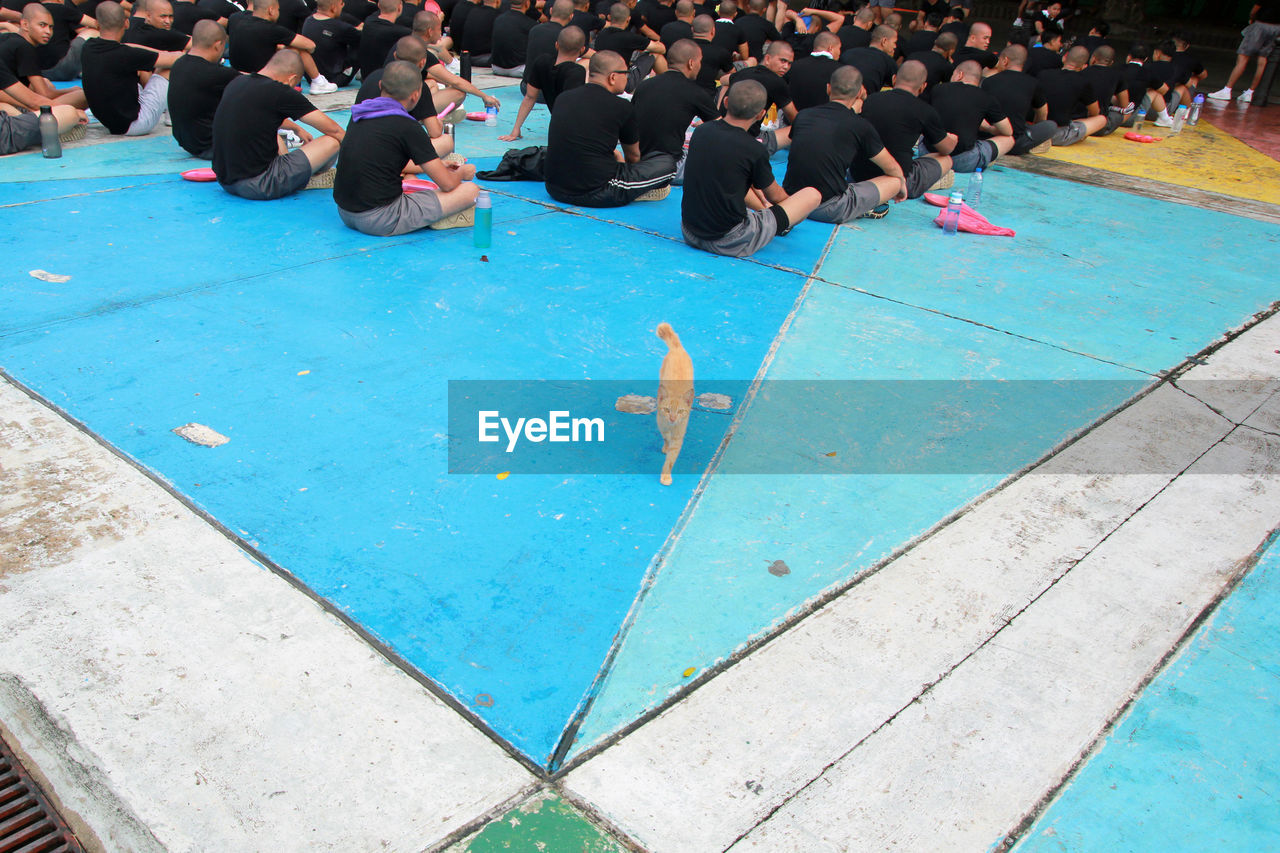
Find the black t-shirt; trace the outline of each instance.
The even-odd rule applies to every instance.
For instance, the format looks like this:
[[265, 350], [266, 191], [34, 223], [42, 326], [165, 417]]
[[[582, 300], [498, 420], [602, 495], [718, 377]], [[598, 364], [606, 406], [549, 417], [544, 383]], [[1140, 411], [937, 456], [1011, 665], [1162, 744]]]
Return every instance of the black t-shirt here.
[[736, 72], [730, 77], [729, 85], [745, 80], [753, 80], [765, 87], [767, 97], [766, 110], [771, 106], [776, 107], [779, 113], [792, 102], [791, 92], [785, 79], [763, 65], [757, 65], [744, 68]]
[[1201, 74], [1206, 70], [1197, 54], [1189, 49], [1185, 51], [1175, 52], [1172, 61], [1177, 71], [1177, 76], [1181, 84], [1185, 84], [1191, 76]]
[[1040, 73], [1037, 78], [1042, 88], [1048, 107], [1048, 118], [1061, 126], [1066, 126], [1071, 120], [1084, 116], [1090, 104], [1095, 103], [1098, 99], [1088, 79], [1078, 72], [1061, 69], [1050, 69]]
[[188, 0], [172, 0], [173, 19], [172, 30], [188, 36], [192, 34], [195, 25], [201, 20], [216, 20], [221, 16], [200, 7], [195, 3]]
[[[932, 147], [944, 139], [947, 132], [938, 113], [933, 107], [902, 89], [894, 89], [868, 95], [861, 114], [876, 130], [884, 146], [899, 164], [905, 173], [909, 174], [917, 141], [923, 134], [926, 145]], [[879, 168], [873, 166], [869, 172], [854, 175], [860, 179], [881, 174]]]
[[717, 117], [711, 93], [679, 72], [672, 70], [641, 82], [634, 94], [632, 102], [639, 129], [639, 142], [642, 155], [657, 151], [669, 154], [677, 159], [682, 156], [685, 132], [694, 118], [709, 121]]
[[547, 149], [544, 166], [546, 183], [571, 194], [590, 192], [604, 187], [617, 173], [618, 162], [614, 156], [614, 150], [620, 142], [625, 145], [639, 142], [638, 126], [632, 105], [594, 82], [560, 94], [549, 124]]
[[596, 16], [587, 11], [579, 10], [575, 10], [568, 25], [580, 27], [587, 36], [589, 42], [593, 33], [599, 30], [603, 27], [603, 22]]
[[152, 72], [158, 55], [152, 51], [101, 38], [87, 40], [81, 54], [84, 95], [95, 117], [113, 134], [124, 134], [139, 114], [138, 88], [139, 82], [138, 71]]
[[1165, 83], [1150, 72], [1145, 64], [1133, 63], [1126, 63], [1122, 70], [1122, 77], [1123, 83], [1128, 89], [1131, 102], [1140, 105], [1148, 90], [1158, 90]]
[[530, 29], [526, 42], [525, 65], [524, 81], [528, 82], [531, 65], [541, 56], [550, 56], [553, 61], [557, 53], [556, 40], [564, 27], [558, 23], [549, 21], [542, 23], [536, 24]]
[[859, 27], [850, 23], [841, 27], [836, 34], [840, 37], [842, 53], [858, 48], [870, 47], [871, 41], [870, 30]]
[[644, 50], [649, 45], [649, 39], [638, 33], [609, 25], [600, 30], [595, 39], [594, 47], [596, 51], [610, 50], [619, 54], [625, 61], [629, 63], [634, 52], [638, 50]]
[[30, 77], [41, 76], [41, 69], [35, 48], [20, 35], [15, 33], [9, 33], [0, 37], [0, 64], [6, 68], [12, 76], [27, 86]]
[[1272, 24], [1280, 24], [1280, 0], [1261, 0], [1258, 4], [1260, 7], [1254, 18], [1256, 22]]
[[781, 32], [782, 39], [792, 46], [794, 54], [798, 56], [810, 54], [814, 48], [813, 44], [817, 34], [822, 30], [815, 25], [808, 33], [799, 33], [793, 21], [787, 21], [783, 26]]
[[227, 18], [229, 22], [231, 16], [244, 10], [242, 8], [233, 3], [228, 0], [197, 0], [196, 6], [202, 11], [213, 14], [215, 20], [221, 18]]
[[718, 19], [715, 23], [715, 27], [711, 42], [727, 49], [732, 53], [736, 51], [739, 45], [745, 41], [745, 37], [741, 30], [735, 22], [727, 19]]
[[504, 68], [514, 68], [526, 63], [527, 55], [527, 47], [529, 35], [536, 22], [523, 13], [509, 9], [498, 16], [493, 27], [491, 62], [493, 66]]
[[1168, 60], [1151, 60], [1145, 64], [1150, 76], [1172, 87], [1178, 84], [1177, 77], [1177, 70], [1172, 61]]
[[910, 36], [903, 47], [904, 54], [909, 58], [914, 54], [923, 51], [932, 51], [935, 42], [939, 34], [938, 31], [920, 30]]
[[864, 89], [868, 95], [879, 91], [885, 85], [891, 84], [894, 76], [897, 72], [897, 65], [892, 58], [879, 49], [870, 47], [863, 47], [854, 49], [842, 54], [840, 59], [841, 63], [855, 67], [862, 73]]
[[134, 18], [124, 37], [126, 43], [144, 46], [160, 51], [182, 51], [188, 43], [188, 35], [172, 29], [164, 29], [158, 28], [139, 18]]
[[848, 182], [848, 173], [855, 165], [876, 156], [884, 147], [877, 133], [870, 123], [843, 104], [831, 102], [799, 112], [792, 126], [787, 168], [783, 186], [790, 195], [805, 187], [817, 187], [825, 201], [843, 193]]
[[303, 0], [279, 0], [279, 16], [276, 23], [287, 28], [295, 35], [299, 34], [303, 23], [312, 13], [313, 9]]
[[388, 51], [394, 50], [394, 46], [401, 38], [411, 35], [413, 31], [374, 15], [365, 22], [360, 38], [358, 50], [358, 62], [362, 77], [366, 77], [383, 66]]
[[53, 32], [50, 41], [35, 48], [36, 55], [41, 69], [49, 69], [58, 63], [67, 53], [72, 40], [83, 16], [78, 7], [58, 2], [45, 2], [44, 6], [49, 12], [53, 20]]
[[938, 33], [952, 33], [956, 35], [959, 45], [964, 45], [968, 38], [970, 24], [966, 21], [961, 20], [945, 24], [940, 27]]
[[936, 13], [945, 18], [950, 10], [950, 4], [945, 0], [923, 0], [920, 6], [920, 10], [926, 16]]
[[670, 48], [675, 42], [681, 39], [693, 39], [692, 30], [690, 24], [684, 21], [677, 20], [663, 26], [663, 28], [659, 31], [661, 40], [666, 48]]
[[970, 46], [961, 46], [955, 51], [952, 60], [954, 66], [966, 61], [977, 61], [985, 69], [994, 68], [998, 57], [993, 52]]
[[193, 155], [200, 156], [209, 152], [213, 144], [213, 119], [226, 86], [240, 75], [235, 70], [223, 65], [213, 63], [194, 55], [186, 54], [175, 62], [170, 72], [168, 94], [168, 108], [172, 125], [172, 134], [181, 147]]
[[1087, 35], [1079, 37], [1075, 41], [1074, 46], [1082, 46], [1089, 50], [1091, 55], [1098, 47], [1108, 45], [1107, 40], [1101, 36]]
[[723, 48], [708, 41], [694, 40], [702, 51], [702, 65], [696, 80], [699, 85], [711, 92], [715, 93], [717, 80], [727, 71], [732, 71], [734, 67], [731, 53]]
[[461, 49], [470, 52], [473, 58], [490, 54], [492, 49], [493, 26], [499, 14], [499, 9], [485, 5], [477, 5], [467, 14]]
[[341, 79], [346, 69], [354, 67], [358, 64], [357, 52], [360, 40], [360, 31], [350, 24], [340, 19], [318, 19], [312, 16], [303, 23], [302, 35], [314, 42], [315, 46], [313, 57], [320, 73], [331, 82], [336, 82]]
[[[358, 103], [381, 96], [380, 82], [385, 68], [379, 68], [363, 79], [355, 100]], [[410, 115], [419, 122], [436, 114], [433, 101], [429, 94], [424, 90], [424, 96], [420, 96], [413, 109], [409, 110]]]
[[402, 2], [402, 9], [400, 15], [396, 18], [395, 23], [406, 28], [412, 29], [413, 22], [418, 12], [423, 11], [423, 6], [408, 2]]
[[1006, 70], [984, 78], [982, 88], [994, 96], [1000, 103], [1012, 123], [1014, 139], [1020, 139], [1025, 135], [1027, 123], [1033, 111], [1046, 103], [1042, 89], [1037, 79], [1021, 71]]
[[288, 45], [294, 37], [294, 33], [286, 27], [254, 16], [248, 13], [240, 13], [229, 18], [228, 31], [228, 58], [232, 67], [241, 72], [254, 73], [261, 70], [281, 46]]
[[352, 213], [359, 213], [390, 204], [402, 196], [402, 171], [408, 162], [426, 164], [438, 156], [427, 133], [420, 124], [409, 118], [394, 115], [352, 121], [347, 129], [338, 160], [333, 197], [339, 208]]
[[642, 21], [655, 33], [660, 33], [663, 26], [676, 20], [675, 13], [673, 5], [664, 5], [654, 0], [640, 0], [635, 7], [635, 12], [639, 14]]
[[220, 183], [229, 184], [261, 175], [277, 157], [277, 130], [284, 119], [299, 119], [316, 109], [301, 93], [288, 86], [258, 74], [252, 74], [232, 80], [225, 90], [214, 117], [214, 152], [212, 167]]
[[926, 87], [921, 96], [925, 101], [929, 101], [933, 90], [938, 84], [950, 80], [954, 65], [935, 50], [928, 50], [909, 55], [907, 59], [921, 62], [927, 69]]
[[686, 162], [681, 212], [684, 227], [697, 237], [710, 240], [718, 239], [746, 219], [745, 194], [752, 187], [764, 190], [775, 182], [767, 150], [749, 133], [722, 120], [717, 120], [700, 125], [692, 136]]
[[1023, 68], [1024, 72], [1038, 77], [1041, 71], [1052, 69], [1058, 69], [1062, 67], [1061, 57], [1056, 51], [1037, 45], [1028, 49], [1028, 56]]
[[[379, 12], [377, 4], [371, 0], [344, 0], [343, 9], [339, 17], [353, 26], [359, 26], [371, 16], [376, 16]], [[470, 6], [469, 1], [465, 6]]]
[[936, 87], [930, 103], [939, 114], [947, 131], [957, 136], [957, 142], [952, 154], [961, 154], [973, 148], [978, 138], [980, 124], [984, 120], [993, 125], [1007, 117], [1004, 108], [994, 96], [978, 86], [957, 82], [945, 82]]
[[1098, 97], [1100, 109], [1104, 111], [1111, 105], [1113, 96], [1125, 89], [1122, 69], [1115, 66], [1095, 65], [1088, 66], [1080, 72], [1090, 83], [1096, 96]]
[[792, 66], [787, 77], [791, 96], [797, 110], [802, 110], [825, 103], [829, 100], [826, 88], [834, 71], [840, 67], [840, 63], [826, 55], [820, 56], [812, 55], [798, 58]]
[[576, 62], [570, 61], [555, 64], [556, 55], [548, 56], [544, 55], [536, 59], [527, 69], [528, 85], [537, 88], [543, 96], [549, 111], [553, 109], [559, 95], [566, 91], [586, 85], [586, 70]]
[[763, 59], [764, 51], [764, 44], [768, 41], [780, 40], [781, 36], [773, 23], [760, 15], [748, 13], [739, 15], [735, 22], [741, 31], [749, 49], [749, 55], [759, 61]]

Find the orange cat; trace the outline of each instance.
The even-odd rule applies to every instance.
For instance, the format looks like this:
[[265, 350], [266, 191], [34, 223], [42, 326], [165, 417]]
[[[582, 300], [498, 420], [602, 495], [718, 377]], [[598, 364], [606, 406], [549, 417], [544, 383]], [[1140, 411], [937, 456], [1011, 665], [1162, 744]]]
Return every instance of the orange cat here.
[[662, 452], [667, 455], [659, 478], [662, 485], [672, 484], [671, 472], [682, 447], [694, 398], [692, 361], [669, 323], [663, 322], [658, 325], [655, 333], [668, 344], [668, 351], [661, 364], [657, 402], [657, 425], [663, 440]]

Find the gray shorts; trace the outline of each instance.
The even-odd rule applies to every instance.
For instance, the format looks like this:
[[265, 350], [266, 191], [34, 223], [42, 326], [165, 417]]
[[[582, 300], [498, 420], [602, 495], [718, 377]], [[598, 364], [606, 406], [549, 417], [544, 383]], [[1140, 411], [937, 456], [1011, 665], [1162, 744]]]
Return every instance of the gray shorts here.
[[972, 148], [965, 152], [952, 155], [952, 169], [958, 173], [971, 173], [980, 168], [986, 169], [999, 155], [999, 148], [990, 140], [978, 140]]
[[168, 80], [159, 74], [153, 73], [145, 86], [139, 86], [139, 114], [126, 132], [126, 136], [138, 136], [150, 134], [159, 124], [167, 106]]
[[339, 216], [348, 227], [366, 234], [377, 236], [396, 236], [424, 228], [444, 217], [442, 207], [436, 193], [431, 191], [420, 191], [413, 193], [406, 193], [388, 205], [357, 213], [338, 208]]
[[1253, 56], [1268, 55], [1275, 46], [1276, 39], [1280, 36], [1280, 25], [1260, 22], [1254, 22], [1241, 31], [1243, 37], [1237, 51], [1237, 55]]
[[714, 240], [708, 240], [692, 235], [682, 223], [682, 231], [685, 242], [692, 246], [712, 253], [736, 257], [748, 257], [768, 244], [776, 236], [778, 221], [774, 214], [767, 210], [759, 211], [748, 209], [746, 219], [721, 237]]
[[1059, 127], [1052, 137], [1052, 145], [1061, 147], [1073, 145], [1088, 137], [1087, 127], [1084, 122], [1076, 120], [1067, 125]]
[[230, 184], [221, 184], [226, 191], [249, 200], [270, 200], [284, 197], [300, 190], [307, 184], [313, 173], [310, 163], [305, 153], [299, 148], [284, 155], [276, 157], [266, 171], [259, 175]]
[[870, 181], [847, 184], [844, 192], [825, 201], [814, 210], [807, 218], [819, 222], [837, 224], [852, 221], [864, 215], [880, 203], [879, 188]]
[[490, 67], [490, 72], [495, 75], [505, 77], [523, 78], [526, 66], [522, 64], [513, 68], [503, 68], [495, 65]]
[[892, 10], [894, 6], [893, 0], [870, 0], [868, 4], [871, 8], [880, 7]]
[[0, 112], [0, 155], [13, 154], [40, 144], [42, 139], [39, 127], [39, 120], [37, 115], [33, 113], [24, 113], [18, 116], [12, 116]]
[[908, 198], [913, 199], [920, 197], [942, 178], [943, 174], [941, 164], [938, 160], [927, 157], [922, 157], [914, 160], [910, 169], [906, 175]]

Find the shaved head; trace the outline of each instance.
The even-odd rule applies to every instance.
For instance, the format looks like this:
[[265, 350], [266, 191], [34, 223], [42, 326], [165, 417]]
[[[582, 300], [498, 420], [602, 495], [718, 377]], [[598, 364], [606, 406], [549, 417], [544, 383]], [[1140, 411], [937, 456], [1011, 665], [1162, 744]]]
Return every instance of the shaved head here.
[[[301, 77], [305, 71], [299, 53], [289, 49], [281, 49], [275, 53], [262, 70], [262, 75], [279, 79], [294, 76]], [[256, 0], [255, 10], [261, 5], [262, 0]]]
[[924, 64], [916, 60], [908, 60], [902, 64], [896, 76], [895, 87], [900, 88], [907, 88], [917, 91], [924, 85], [928, 77], [928, 71]]
[[1012, 44], [1003, 49], [999, 57], [1004, 60], [1009, 68], [1020, 70], [1024, 65], [1027, 59], [1028, 51], [1026, 47], [1021, 45]]
[[763, 110], [768, 102], [768, 97], [764, 86], [755, 80], [740, 80], [730, 87], [725, 103], [728, 114], [735, 119], [752, 119]]
[[423, 40], [415, 36], [406, 36], [398, 40], [395, 45], [394, 55], [396, 60], [413, 64], [416, 68], [426, 59], [427, 47]]
[[200, 49], [210, 48], [226, 40], [226, 31], [218, 22], [210, 20], [201, 20], [195, 23], [192, 34], [192, 47]]
[[705, 35], [714, 32], [714, 19], [707, 15], [698, 15], [693, 19], [692, 26], [692, 30], [695, 35]]
[[557, 50], [561, 55], [580, 56], [586, 45], [586, 36], [584, 30], [579, 27], [573, 25], [564, 27], [558, 35], [556, 41]]
[[863, 88], [862, 73], [854, 66], [842, 65], [833, 72], [829, 82], [830, 94], [833, 99], [848, 100], [856, 98]]
[[550, 19], [559, 22], [567, 22], [572, 18], [573, 10], [573, 5], [571, 0], [556, 0], [551, 10]]
[[951, 53], [955, 51], [959, 45], [959, 40], [957, 35], [951, 32], [946, 32], [941, 34], [935, 39], [934, 47], [945, 53]]
[[1082, 46], [1076, 46], [1067, 51], [1063, 58], [1063, 64], [1077, 69], [1082, 68], [1087, 64], [1089, 57], [1089, 53], [1088, 49]]
[[681, 39], [674, 42], [666, 54], [669, 65], [673, 67], [681, 67], [696, 57], [700, 57], [702, 52], [700, 47], [693, 41], [689, 39]]
[[402, 102], [408, 101], [415, 94], [421, 91], [423, 79], [419, 67], [406, 61], [395, 60], [385, 66], [380, 83], [380, 87], [382, 94]]
[[981, 82], [982, 70], [982, 66], [976, 60], [967, 60], [956, 66], [952, 76], [952, 80], [957, 82], [962, 81], [968, 83], [976, 84]]
[[100, 29], [114, 32], [124, 27], [128, 19], [128, 14], [121, 5], [113, 0], [105, 0], [95, 10], [95, 17], [99, 24]]

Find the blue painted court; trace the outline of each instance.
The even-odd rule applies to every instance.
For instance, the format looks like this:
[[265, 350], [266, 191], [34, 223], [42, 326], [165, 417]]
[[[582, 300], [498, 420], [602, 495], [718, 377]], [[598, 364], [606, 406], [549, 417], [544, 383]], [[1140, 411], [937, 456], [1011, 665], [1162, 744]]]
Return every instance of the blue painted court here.
[[[729, 659], [825, 593], [840, 588], [999, 483], [1003, 477], [1084, 429], [1158, 376], [1272, 304], [1275, 272], [1258, 257], [1276, 257], [1280, 236], [1271, 224], [995, 167], [987, 180], [982, 211], [1017, 237], [943, 237], [924, 202], [897, 204], [886, 220], [836, 228], [807, 222], [751, 260], [716, 259], [679, 240], [680, 196], [606, 212], [564, 208], [533, 183], [496, 184], [493, 248], [474, 250], [469, 231], [428, 232], [378, 240], [342, 227], [328, 192], [307, 191], [275, 203], [250, 203], [176, 176], [194, 165], [168, 137], [70, 148], [60, 162], [25, 153], [0, 164], [0, 206], [34, 235], [7, 247], [0, 332], [0, 367], [150, 471], [342, 613], [538, 765], [579, 755], [660, 706], [699, 673]], [[755, 380], [1123, 380], [1115, 394], [1040, 423], [1004, 472], [829, 475], [813, 471], [814, 450], [781, 446], [778, 425], [795, 418], [764, 391], [741, 394]], [[652, 331], [663, 320], [675, 326], [695, 361], [700, 391], [735, 389], [733, 416], [698, 410], [672, 488], [658, 485], [658, 439], [651, 418], [632, 417], [628, 441], [653, 444], [652, 475], [447, 473], [449, 380], [634, 381], [636, 394], [654, 394], [663, 347]], [[484, 168], [497, 162], [504, 129], [470, 124], [459, 129], [458, 149]], [[887, 427], [875, 417], [824, 423], [823, 438], [837, 455]], [[1134, 261], [1152, 233], [1196, 235], [1179, 246], [1178, 268]], [[214, 449], [187, 443], [171, 430], [195, 421], [231, 439]], [[781, 458], [778, 474], [732, 474], [735, 459]], [[71, 277], [57, 284], [29, 276], [35, 268]], [[540, 110], [525, 128], [532, 141], [546, 125]], [[519, 94], [504, 88], [504, 116], [514, 113]], [[767, 571], [781, 559], [789, 575]]]

